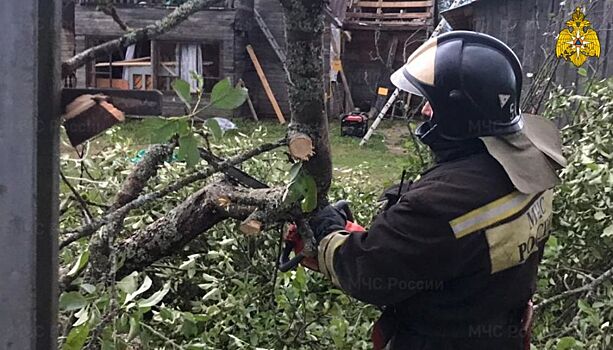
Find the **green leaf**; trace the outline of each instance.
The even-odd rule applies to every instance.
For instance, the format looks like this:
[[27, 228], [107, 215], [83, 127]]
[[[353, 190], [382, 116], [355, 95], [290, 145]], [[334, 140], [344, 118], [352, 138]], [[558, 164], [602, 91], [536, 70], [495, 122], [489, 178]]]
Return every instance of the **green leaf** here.
[[132, 317], [131, 316], [129, 322], [130, 326], [128, 336], [128, 341], [130, 341], [137, 337], [140, 333], [140, 324], [139, 320], [136, 315]]
[[316, 183], [314, 179], [311, 175], [304, 174], [303, 176], [306, 190], [304, 194], [304, 199], [302, 203], [302, 211], [306, 213], [313, 211], [317, 205], [317, 188]]
[[601, 233], [601, 237], [609, 237], [613, 236], [613, 224], [610, 225], [604, 229], [602, 235]]
[[586, 77], [588, 73], [586, 69], [584, 68], [579, 68], [577, 71], [578, 74], [584, 77]]
[[86, 293], [91, 294], [95, 293], [96, 289], [96, 288], [94, 285], [86, 283], [83, 283], [82, 285], [81, 283], [79, 287], [85, 291]]
[[205, 301], [217, 296], [219, 293], [219, 289], [217, 288], [213, 288], [208, 292], [200, 299], [203, 301]]
[[598, 211], [594, 213], [594, 219], [598, 221], [599, 221], [607, 217], [606, 214], [605, 215], [602, 211]]
[[70, 332], [65, 343], [62, 348], [64, 350], [81, 350], [86, 341], [90, 331], [90, 326], [86, 323], [78, 327], [73, 328]]
[[138, 272], [134, 272], [129, 275], [125, 277], [120, 281], [116, 284], [117, 287], [124, 292], [124, 293], [129, 294], [134, 292], [138, 286], [137, 282]]
[[151, 286], [152, 284], [152, 280], [147, 276], [145, 276], [145, 278], [142, 284], [139, 288], [139, 289], [134, 292], [127, 295], [123, 305], [125, 305], [129, 302], [133, 300], [137, 296], [143, 293], [148, 290]]
[[283, 201], [291, 203], [302, 199], [301, 206], [303, 212], [311, 212], [316, 208], [317, 202], [317, 187], [314, 178], [301, 168], [301, 166], [298, 162], [291, 167], [290, 172], [291, 181], [284, 194]]
[[79, 256], [77, 260], [71, 269], [67, 274], [69, 277], [73, 277], [77, 275], [77, 274], [87, 263], [90, 255], [89, 250], [84, 250]]
[[197, 82], [197, 86], [199, 91], [202, 91], [203, 89], [204, 84], [204, 80], [203, 76], [198, 74], [194, 71], [190, 71], [190, 75], [193, 80]]
[[210, 118], [206, 120], [205, 124], [216, 140], [219, 140], [223, 137], [224, 133], [223, 129], [220, 126], [217, 120], [213, 118]]
[[185, 320], [181, 328], [181, 331], [184, 336], [188, 338], [192, 338], [198, 334], [198, 329], [197, 325], [193, 322], [189, 320]]
[[191, 94], [191, 88], [189, 83], [183, 80], [179, 79], [176, 79], [172, 84], [172, 86], [173, 90], [177, 93], [178, 97], [182, 100], [187, 107], [187, 108], [191, 108], [192, 97]]
[[77, 319], [77, 320], [73, 325], [73, 327], [77, 327], [82, 325], [86, 323], [89, 319], [89, 307], [85, 307], [80, 310], [74, 315]]
[[148, 298], [144, 300], [138, 302], [138, 306], [141, 308], [145, 308], [154, 306], [161, 302], [162, 300], [170, 290], [170, 283], [166, 283], [163, 288], [159, 291], [155, 293]]
[[60, 298], [59, 305], [60, 309], [66, 311], [78, 310], [86, 306], [88, 303], [85, 297], [78, 292], [67, 292], [62, 294]]
[[570, 350], [576, 345], [577, 341], [572, 337], [562, 337], [564, 338], [560, 338], [556, 347], [556, 350]]
[[160, 312], [160, 316], [162, 319], [163, 320], [168, 320], [172, 321], [174, 319], [172, 311], [166, 308], [161, 308]]
[[176, 126], [174, 123], [170, 122], [158, 129], [154, 130], [150, 137], [151, 143], [163, 143], [168, 141], [171, 137], [175, 135], [176, 131]]
[[289, 172], [289, 181], [290, 183], [295, 181], [299, 174], [302, 168], [302, 162], [297, 162], [293, 164]]
[[211, 106], [219, 109], [230, 110], [236, 109], [246, 101], [248, 92], [246, 88], [237, 86], [232, 88], [231, 81], [227, 78], [218, 82], [213, 88], [211, 96]]
[[137, 139], [147, 143], [167, 143], [171, 138], [177, 134], [181, 135], [188, 135], [191, 131], [191, 127], [188, 118], [182, 117], [177, 118], [147, 118], [139, 123], [135, 133]]
[[193, 167], [197, 165], [200, 161], [200, 154], [198, 148], [198, 141], [193, 134], [190, 134], [185, 136], [181, 136], [179, 139], [179, 149], [177, 155], [179, 159], [185, 161], [188, 167]]

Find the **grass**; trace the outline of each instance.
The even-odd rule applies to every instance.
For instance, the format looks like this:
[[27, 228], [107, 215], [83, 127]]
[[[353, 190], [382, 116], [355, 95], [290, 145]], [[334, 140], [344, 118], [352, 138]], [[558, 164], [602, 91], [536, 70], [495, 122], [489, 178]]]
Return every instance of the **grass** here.
[[[403, 146], [405, 142], [410, 140], [408, 128], [405, 121], [390, 121], [386, 120], [380, 125], [367, 144], [361, 147], [359, 145], [361, 139], [353, 137], [340, 137], [340, 122], [331, 121], [329, 131], [332, 156], [335, 177], [343, 176], [347, 169], [360, 168], [368, 175], [367, 179], [370, 185], [379, 186], [386, 186], [399, 181], [403, 169], [419, 161], [414, 152], [409, 153], [408, 149], [400, 155], [398, 150], [392, 152], [387, 146], [393, 146], [397, 149]], [[249, 130], [261, 125], [267, 128], [269, 140], [278, 139], [285, 134], [286, 127], [274, 121], [262, 121], [258, 122], [242, 119], [235, 121], [239, 129]], [[398, 141], [385, 136], [392, 132], [395, 134], [404, 133], [408, 135]]]
[[[382, 123], [366, 145], [359, 147], [360, 138], [340, 137], [340, 122], [330, 121], [330, 139], [335, 178], [342, 177], [351, 169], [360, 169], [365, 175], [366, 185], [382, 188], [399, 181], [403, 169], [407, 167], [414, 169], [419, 168], [419, 161], [414, 151], [405, 149], [405, 143], [411, 146], [409, 132], [406, 122], [386, 120]], [[115, 140], [125, 140], [127, 150], [136, 152], [147, 147], [131, 137], [139, 130], [139, 122], [132, 120], [115, 130], [113, 138], [108, 133], [101, 135], [90, 142], [90, 154], [101, 150], [107, 145]], [[264, 127], [267, 131], [263, 141], [274, 141], [284, 136], [287, 127], [271, 120], [266, 120], [257, 122], [245, 119], [234, 119], [239, 131], [246, 134], [258, 127]], [[73, 149], [65, 145], [61, 149], [66, 154], [74, 153]]]

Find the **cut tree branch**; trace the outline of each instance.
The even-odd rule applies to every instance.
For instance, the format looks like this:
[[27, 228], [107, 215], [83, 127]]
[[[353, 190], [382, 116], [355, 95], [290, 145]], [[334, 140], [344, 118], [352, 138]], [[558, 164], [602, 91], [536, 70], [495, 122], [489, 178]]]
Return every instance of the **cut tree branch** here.
[[552, 297], [544, 300], [537, 304], [534, 308], [535, 311], [545, 306], [550, 304], [561, 300], [574, 295], [586, 292], [592, 292], [599, 286], [605, 282], [613, 278], [613, 266], [611, 268], [589, 283], [583, 286], [570, 290], [568, 290]]
[[[225, 183], [218, 182], [209, 185], [193, 194], [166, 215], [133, 235], [118, 245], [116, 249], [121, 254], [124, 261], [123, 265], [117, 272], [118, 280], [134, 271], [140, 271], [155, 262], [165, 257], [173, 255], [192, 240], [218, 223], [229, 218], [243, 220], [254, 212], [264, 208], [237, 205], [230, 201], [234, 193], [240, 193], [240, 197], [249, 197], [254, 199], [252, 203], [280, 203], [283, 191], [279, 189], [247, 189], [238, 187]], [[265, 212], [268, 217], [276, 217], [280, 214], [273, 209]], [[282, 210], [282, 205], [276, 208]]]
[[142, 191], [150, 178], [157, 174], [158, 166], [170, 158], [177, 144], [176, 139], [167, 144], [151, 146], [141, 161], [137, 164], [133, 170], [123, 183], [121, 190], [117, 194], [111, 210], [115, 210], [136, 199]]
[[219, 5], [223, 5], [223, 0], [189, 0], [177, 8], [163, 19], [145, 27], [129, 32], [118, 38], [88, 49], [82, 52], [62, 63], [62, 78], [65, 78], [89, 61], [97, 57], [108, 54], [114, 51], [131, 45], [141, 41], [153, 39], [177, 26], [193, 14], [208, 7]]
[[116, 220], [130, 211], [140, 207], [154, 200], [158, 199], [187, 186], [197, 181], [205, 179], [217, 172], [239, 164], [258, 155], [269, 151], [286, 144], [286, 140], [284, 139], [275, 142], [263, 144], [255, 148], [230, 158], [227, 160], [218, 164], [216, 169], [212, 167], [207, 168], [190, 175], [174, 183], [163, 189], [140, 196], [114, 211], [107, 214], [102, 217], [95, 220], [88, 224], [70, 231], [72, 232], [65, 240], [60, 243], [60, 248], [64, 248], [69, 244], [79, 239], [90, 235], [97, 230], [103, 225]]

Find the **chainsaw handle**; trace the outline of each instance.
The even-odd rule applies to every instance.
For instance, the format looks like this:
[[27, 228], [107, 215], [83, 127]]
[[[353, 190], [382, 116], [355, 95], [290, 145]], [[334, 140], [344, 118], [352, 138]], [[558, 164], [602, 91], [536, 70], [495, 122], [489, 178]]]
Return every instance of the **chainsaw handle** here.
[[[295, 242], [291, 240], [286, 240], [280, 256], [279, 257], [279, 270], [282, 272], [286, 272], [294, 269], [304, 260], [305, 256], [302, 251], [300, 252], [290, 259], [290, 256], [296, 246]], [[357, 226], [357, 228], [364, 230], [360, 226], [353, 223], [354, 219], [353, 214], [350, 209], [348, 200], [341, 200], [332, 205], [334, 208], [344, 213], [347, 221], [346, 223], [346, 227], [352, 227]]]
[[293, 257], [294, 258], [289, 259], [289, 253], [285, 255], [285, 251], [284, 251], [280, 258], [279, 265], [279, 270], [284, 273], [296, 268], [302, 261], [305, 257], [302, 252], [299, 253]]

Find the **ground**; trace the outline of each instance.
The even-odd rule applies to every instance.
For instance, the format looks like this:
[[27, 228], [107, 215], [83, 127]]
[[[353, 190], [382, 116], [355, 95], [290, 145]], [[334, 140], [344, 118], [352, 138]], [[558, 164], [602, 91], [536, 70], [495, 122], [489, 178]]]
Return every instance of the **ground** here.
[[[330, 120], [330, 140], [335, 176], [343, 176], [344, 171], [360, 167], [368, 176], [369, 184], [385, 186], [391, 183], [399, 181], [402, 171], [410, 162], [410, 158], [416, 155], [410, 153], [414, 148], [406, 121], [395, 120], [382, 122], [367, 144], [361, 147], [359, 145], [361, 139], [353, 137], [340, 137], [340, 123], [334, 120]], [[285, 126], [273, 121], [264, 121], [256, 122], [242, 119], [236, 122], [240, 128], [252, 129], [258, 125], [264, 125], [267, 129], [271, 140], [282, 136], [285, 132]]]
[[[340, 124], [333, 119], [330, 123], [330, 138], [335, 177], [343, 176], [350, 169], [361, 169], [367, 176], [369, 184], [380, 187], [399, 181], [403, 168], [410, 164], [410, 159], [416, 157], [414, 145], [406, 122], [398, 120], [382, 122], [366, 146], [359, 147], [360, 138], [340, 137]], [[263, 126], [267, 131], [264, 141], [272, 141], [280, 138], [286, 133], [286, 126], [272, 120], [265, 120], [257, 122], [245, 119], [234, 119], [239, 131], [248, 134], [257, 127]], [[118, 132], [129, 139], [131, 134], [136, 133], [139, 128], [139, 120], [128, 120], [125, 124], [121, 125]], [[107, 133], [99, 136], [91, 142], [90, 154], [95, 153], [104, 148], [111, 140]], [[129, 157], [135, 157], [139, 150], [145, 149], [147, 145], [136, 142], [126, 147]], [[62, 147], [62, 154], [74, 156], [75, 152], [67, 143], [63, 142]]]

